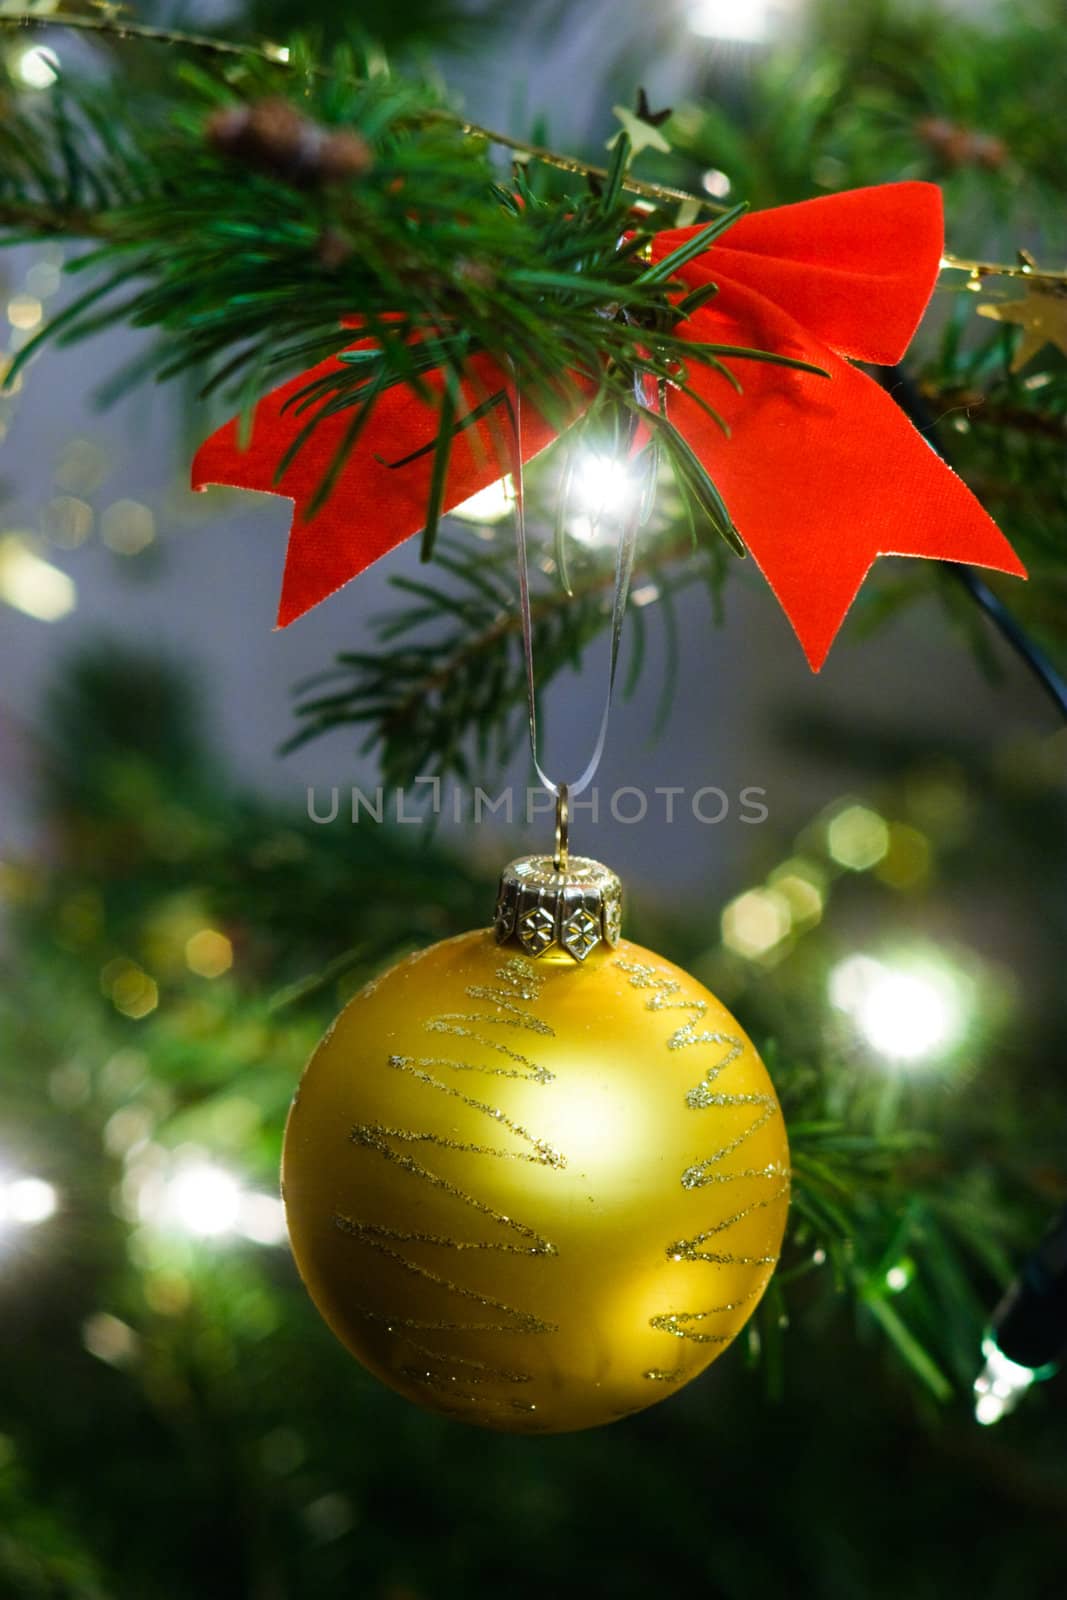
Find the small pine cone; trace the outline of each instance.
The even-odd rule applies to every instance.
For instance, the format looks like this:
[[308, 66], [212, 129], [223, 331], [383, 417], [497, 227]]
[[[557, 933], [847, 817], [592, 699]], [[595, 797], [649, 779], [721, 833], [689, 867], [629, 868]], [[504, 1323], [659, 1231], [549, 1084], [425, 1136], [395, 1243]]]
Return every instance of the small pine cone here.
[[363, 176], [373, 167], [373, 157], [370, 147], [361, 136], [349, 130], [340, 130], [326, 135], [320, 150], [319, 162], [320, 180], [324, 183], [338, 182]]
[[329, 272], [336, 272], [348, 261], [354, 252], [354, 247], [351, 241], [344, 233], [333, 227], [325, 227], [320, 234], [317, 243], [317, 254], [320, 264]]
[[955, 126], [947, 118], [928, 116], [919, 119], [915, 125], [916, 132], [934, 150], [940, 152], [951, 142], [955, 135]]
[[971, 136], [966, 129], [943, 117], [927, 117], [919, 120], [916, 125], [916, 131], [935, 155], [952, 168], [965, 164], [970, 155]]
[[303, 189], [363, 176], [374, 163], [370, 147], [359, 135], [348, 130], [327, 131], [303, 115], [285, 99], [271, 98], [250, 104], [227, 107], [212, 114], [206, 125], [207, 140], [217, 152]]
[[942, 117], [925, 117], [916, 122], [916, 131], [938, 157], [950, 166], [978, 165], [994, 171], [1004, 167], [1008, 153], [1004, 142], [998, 137], [963, 127]]
[[496, 288], [498, 281], [497, 272], [489, 262], [479, 259], [463, 258], [456, 265], [455, 276], [458, 281], [475, 289], [490, 292]]
[[1003, 140], [996, 136], [983, 133], [975, 133], [972, 142], [973, 159], [980, 165], [991, 171], [1000, 171], [1005, 165], [1008, 158], [1008, 150]]

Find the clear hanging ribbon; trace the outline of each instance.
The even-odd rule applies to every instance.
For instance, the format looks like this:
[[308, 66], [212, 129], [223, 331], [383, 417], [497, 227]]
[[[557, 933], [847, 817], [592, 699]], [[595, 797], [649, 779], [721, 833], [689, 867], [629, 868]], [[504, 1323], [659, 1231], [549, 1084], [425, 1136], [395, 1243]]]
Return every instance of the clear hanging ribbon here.
[[633, 569], [638, 531], [649, 518], [655, 495], [655, 457], [636, 507], [625, 516], [617, 540], [610, 629], [608, 682], [599, 727], [593, 751], [583, 771], [573, 783], [556, 782], [545, 771], [539, 759], [536, 696], [536, 677], [529, 579], [522, 438], [521, 396], [516, 384], [512, 397], [513, 480], [516, 510], [516, 535], [518, 578], [528, 705], [529, 739], [534, 768], [542, 787], [564, 803], [581, 795], [592, 784], [603, 758], [614, 694], [623, 625]]

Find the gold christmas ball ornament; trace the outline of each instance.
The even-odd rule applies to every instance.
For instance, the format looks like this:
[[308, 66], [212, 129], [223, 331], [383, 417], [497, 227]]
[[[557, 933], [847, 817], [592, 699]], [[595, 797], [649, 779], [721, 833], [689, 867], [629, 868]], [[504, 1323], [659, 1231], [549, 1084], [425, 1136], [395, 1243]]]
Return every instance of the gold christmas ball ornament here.
[[763, 1064], [733, 1016], [693, 978], [655, 954], [619, 938], [620, 885], [606, 867], [563, 855], [514, 862], [503, 875], [495, 929], [467, 933], [409, 957], [364, 988], [340, 1014], [307, 1066], [288, 1119], [283, 1160], [283, 1189], [293, 1250], [305, 1284], [329, 1326], [365, 1367], [411, 1400], [448, 1416], [499, 1430], [548, 1434], [596, 1426], [642, 1410], [696, 1377], [732, 1341], [756, 1307], [777, 1262], [788, 1207], [789, 1153], [780, 1107]]

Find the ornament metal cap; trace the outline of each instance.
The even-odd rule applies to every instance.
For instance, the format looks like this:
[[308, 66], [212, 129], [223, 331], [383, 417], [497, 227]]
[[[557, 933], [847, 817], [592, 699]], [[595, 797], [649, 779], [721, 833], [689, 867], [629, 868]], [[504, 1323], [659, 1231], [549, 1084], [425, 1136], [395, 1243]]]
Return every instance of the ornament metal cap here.
[[593, 859], [569, 856], [569, 788], [562, 783], [557, 792], [555, 846], [554, 856], [525, 856], [510, 862], [501, 873], [494, 924], [498, 944], [516, 942], [526, 954], [535, 958], [568, 955], [581, 964], [600, 943], [613, 947], [620, 941], [622, 906], [622, 882], [612, 870]]
[[501, 875], [494, 924], [498, 944], [517, 943], [525, 954], [535, 958], [564, 952], [580, 964], [602, 943], [611, 948], [618, 944], [621, 932], [622, 884], [614, 871], [592, 859], [571, 856], [562, 871], [552, 856], [523, 856], [506, 865]]

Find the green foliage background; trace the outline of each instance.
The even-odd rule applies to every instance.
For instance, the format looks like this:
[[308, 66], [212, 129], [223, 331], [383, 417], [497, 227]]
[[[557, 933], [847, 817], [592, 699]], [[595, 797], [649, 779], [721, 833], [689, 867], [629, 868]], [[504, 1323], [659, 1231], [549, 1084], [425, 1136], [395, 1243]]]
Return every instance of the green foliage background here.
[[[1063, 1135], [1063, 987], [997, 942], [996, 927], [1029, 924], [1039, 948], [1064, 948], [1064, 739], [930, 748], [900, 716], [892, 739], [828, 722], [782, 728], [797, 749], [837, 762], [846, 748], [863, 798], [896, 828], [922, 833], [932, 865], [911, 883], [833, 871], [822, 817], [800, 839], [762, 838], [751, 881], [800, 854], [826, 875], [826, 913], [771, 972], [738, 959], [683, 914], [634, 922], [632, 936], [688, 966], [737, 1009], [766, 1052], [790, 1121], [798, 1184], [786, 1260], [747, 1336], [696, 1385], [638, 1418], [594, 1434], [526, 1442], [469, 1431], [410, 1409], [351, 1364], [312, 1311], [284, 1249], [173, 1236], [136, 1224], [122, 1189], [139, 1144], [201, 1147], [259, 1191], [273, 1191], [284, 1111], [303, 1061], [338, 1004], [368, 975], [410, 948], [487, 921], [493, 886], [434, 841], [418, 847], [384, 829], [319, 829], [242, 790], [203, 735], [207, 695], [192, 673], [126, 651], [112, 638], [58, 669], [36, 764], [45, 845], [38, 858], [0, 860], [6, 927], [0, 958], [0, 1156], [56, 1184], [59, 1215], [0, 1242], [0, 1595], [15, 1600], [341, 1600], [587, 1592], [629, 1599], [660, 1587], [717, 1596], [1036, 1597], [1058, 1593], [1067, 1491], [1062, 1380], [1044, 1387], [997, 1430], [976, 1429], [968, 1394], [989, 1309], [1067, 1190]], [[1058, 265], [1067, 246], [1057, 106], [1067, 34], [1054, 5], [1016, 5], [983, 24], [885, 0], [820, 8], [802, 51], [778, 53], [676, 109], [659, 177], [693, 187], [713, 167], [757, 205], [905, 175], [943, 182], [953, 247], [1007, 260], [1019, 244]], [[961, 468], [1017, 539], [1034, 575], [1019, 605], [1037, 636], [1062, 660], [1065, 592], [1063, 440], [1067, 363], [1052, 352], [1020, 376], [1009, 373], [1010, 337], [975, 323], [971, 296], [944, 292], [913, 365], [933, 404], [967, 425], [947, 431]], [[381, 636], [382, 652], [421, 647], [408, 676], [389, 674], [413, 714], [361, 718], [391, 780], [433, 762], [490, 773], [522, 726], [514, 631], [496, 637], [495, 557], [457, 533], [441, 543], [424, 592], [406, 591]], [[995, 930], [954, 955], [974, 994], [968, 1034], [935, 1073], [887, 1088], [826, 1014], [826, 974], [877, 925], [902, 941], [936, 940], [959, 905], [977, 907]], [[646, 553], [665, 599], [684, 582], [730, 582], [726, 546], [711, 540], [692, 554], [676, 492], [668, 487]], [[567, 667], [598, 630], [601, 572], [592, 557], [572, 575], [586, 603], [544, 588], [540, 656], [547, 674]], [[509, 7], [491, 8], [466, 31], [436, 3], [373, 10], [394, 49], [483, 48]], [[860, 626], [943, 586], [947, 627], [984, 637], [949, 589], [919, 563], [882, 576], [861, 604]], [[1002, 164], [946, 158], [922, 127], [932, 117], [1003, 140]], [[118, 960], [153, 976], [160, 1003], [140, 1020], [121, 1014], [101, 977]], [[223, 929], [236, 952], [233, 970], [211, 980], [188, 971], [184, 941], [198, 927]], [[248, 37], [319, 19], [335, 35], [337, 10], [261, 2], [238, 19]], [[485, 649], [428, 705], [417, 675], [473, 630]], [[340, 663], [344, 717], [381, 662]], [[148, 107], [171, 94], [169, 68], [143, 66], [136, 90]], [[561, 203], [572, 180], [539, 175], [546, 204]], [[300, 727], [335, 726], [313, 697]], [[479, 694], [489, 662], [499, 693]]]

